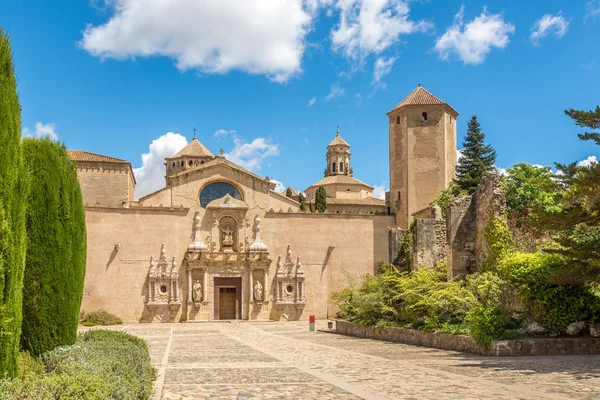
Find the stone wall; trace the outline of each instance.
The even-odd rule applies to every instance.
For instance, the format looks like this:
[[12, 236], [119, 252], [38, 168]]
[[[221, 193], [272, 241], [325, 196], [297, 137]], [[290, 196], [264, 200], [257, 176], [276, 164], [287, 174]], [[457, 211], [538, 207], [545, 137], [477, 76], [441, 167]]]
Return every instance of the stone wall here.
[[468, 274], [480, 271], [483, 262], [488, 252], [488, 248], [484, 235], [486, 227], [490, 221], [504, 213], [506, 209], [506, 201], [501, 188], [501, 176], [494, 174], [490, 174], [484, 178], [473, 195], [460, 197], [453, 200], [446, 211], [447, 249], [448, 279], [462, 279]]
[[493, 341], [488, 352], [480, 347], [470, 336], [432, 333], [411, 329], [391, 327], [369, 327], [346, 321], [336, 320], [336, 333], [355, 337], [387, 341], [454, 351], [493, 356], [540, 356], [563, 355], [600, 355], [600, 338], [526, 338], [514, 340]]
[[416, 270], [421, 266], [433, 266], [446, 260], [446, 222], [442, 219], [440, 214], [432, 212], [432, 218], [416, 218], [411, 228], [413, 236], [413, 248], [411, 260], [411, 269]]
[[[169, 260], [175, 255], [179, 271], [181, 298], [186, 299], [188, 295], [185, 284], [186, 271], [183, 261], [191, 236], [194, 213], [198, 210], [202, 212], [202, 232], [209, 232], [214, 222], [205, 217], [205, 211], [197, 205], [187, 208], [178, 206], [172, 207], [134, 207], [128, 208], [86, 207], [86, 220], [88, 243], [87, 265], [82, 310], [89, 311], [105, 309], [127, 322], [140, 321], [153, 321], [152, 316], [144, 306], [144, 292], [151, 256], [156, 260], [160, 253], [161, 244], [165, 244], [166, 253]], [[320, 318], [334, 317], [337, 310], [330, 300], [330, 293], [348, 286], [349, 279], [358, 279], [368, 273], [373, 274], [379, 261], [386, 261], [388, 254], [387, 227], [394, 224], [394, 216], [380, 215], [315, 214], [294, 212], [270, 212], [255, 208], [248, 212], [249, 219], [259, 214], [262, 220], [261, 233], [263, 242], [268, 246], [271, 263], [269, 270], [270, 279], [274, 277], [278, 256], [285, 258], [287, 245], [291, 244], [294, 257], [299, 257], [305, 272], [307, 303], [299, 317], [304, 319], [313, 314]], [[170, 316], [169, 321], [181, 321], [185, 315], [185, 303], [180, 310]], [[247, 235], [251, 241], [252, 237], [250, 230]], [[203, 233], [202, 240], [208, 234]]]
[[135, 185], [129, 164], [107, 163], [93, 162], [95, 163], [77, 162], [77, 174], [82, 192], [83, 202], [91, 206], [100, 205], [100, 206], [119, 207], [127, 204], [134, 199], [134, 193]]

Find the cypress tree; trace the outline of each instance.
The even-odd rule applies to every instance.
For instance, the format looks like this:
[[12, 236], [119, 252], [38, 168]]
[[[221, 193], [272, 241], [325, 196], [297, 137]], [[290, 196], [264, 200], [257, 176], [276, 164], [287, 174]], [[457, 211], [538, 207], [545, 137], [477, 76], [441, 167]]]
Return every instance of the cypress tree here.
[[24, 167], [21, 143], [21, 111], [17, 91], [17, 84], [13, 65], [11, 48], [8, 38], [0, 28], [0, 377], [15, 377], [17, 372], [17, 358], [19, 350], [19, 340], [21, 332], [23, 275], [25, 263], [25, 213], [28, 185], [28, 176]]
[[26, 155], [26, 163], [31, 173], [31, 189], [29, 197], [26, 222], [27, 228], [27, 249], [24, 282], [23, 314], [21, 347], [35, 356], [59, 346], [74, 344], [76, 339], [80, 307], [82, 298], [86, 259], [86, 237], [85, 216], [80, 187], [78, 182], [74, 163], [70, 160], [64, 146], [47, 138], [43, 139], [30, 139], [23, 140], [23, 147]]
[[292, 191], [290, 187], [288, 187], [286, 191], [286, 196], [291, 198], [293, 195]]
[[299, 193], [299, 197], [300, 209], [302, 211], [306, 211], [305, 198], [304, 194], [303, 193]]
[[462, 156], [459, 160], [457, 165], [455, 182], [459, 189], [466, 191], [469, 195], [474, 192], [483, 177], [489, 173], [495, 170], [496, 151], [490, 145], [485, 145], [485, 135], [482, 131], [476, 116], [473, 116], [469, 122], [466, 136], [463, 145]]
[[315, 207], [318, 212], [322, 212], [326, 211], [327, 207], [326, 196], [326, 191], [324, 187], [320, 185], [316, 192], [315, 197]]

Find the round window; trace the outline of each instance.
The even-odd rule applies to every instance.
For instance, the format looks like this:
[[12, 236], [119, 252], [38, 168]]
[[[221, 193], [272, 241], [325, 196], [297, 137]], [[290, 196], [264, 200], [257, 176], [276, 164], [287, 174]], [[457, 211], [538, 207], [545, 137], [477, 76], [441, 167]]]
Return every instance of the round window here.
[[293, 290], [293, 285], [289, 284], [286, 287], [286, 291], [288, 294], [292, 294], [294, 289]]
[[160, 285], [159, 289], [162, 294], [168, 293], [167, 292], [167, 285], [163, 284], [164, 285]]
[[221, 198], [228, 194], [235, 199], [242, 200], [241, 194], [232, 184], [225, 182], [216, 182], [209, 184], [203, 188], [200, 194], [200, 203], [202, 207], [206, 208], [207, 205], [213, 200]]

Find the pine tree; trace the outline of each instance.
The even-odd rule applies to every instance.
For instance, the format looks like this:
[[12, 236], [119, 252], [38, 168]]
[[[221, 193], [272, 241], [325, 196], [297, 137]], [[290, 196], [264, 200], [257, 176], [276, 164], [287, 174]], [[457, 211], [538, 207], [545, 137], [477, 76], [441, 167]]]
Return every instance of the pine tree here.
[[24, 166], [21, 142], [21, 108], [19, 102], [9, 39], [0, 28], [0, 378], [5, 376], [14, 377], [17, 373], [17, 359], [19, 352], [19, 340], [21, 333], [22, 309], [22, 290], [26, 243], [25, 218], [26, 201], [28, 194], [28, 175]]
[[325, 188], [323, 186], [319, 186], [319, 187], [316, 192], [315, 197], [315, 205], [316, 211], [321, 212], [323, 212], [327, 210], [326, 192]]
[[290, 187], [288, 187], [286, 191], [286, 196], [291, 198], [293, 195], [292, 191]]
[[482, 131], [476, 116], [473, 116], [469, 122], [466, 136], [463, 145], [462, 156], [459, 160], [457, 165], [455, 182], [459, 189], [466, 191], [470, 194], [473, 193], [484, 176], [495, 170], [496, 151], [490, 145], [484, 144], [485, 135]]
[[304, 194], [303, 193], [299, 193], [299, 197], [300, 209], [302, 211], [306, 211], [305, 198]]
[[86, 236], [85, 215], [80, 187], [74, 163], [70, 159], [64, 146], [49, 139], [36, 139], [28, 138], [23, 141], [23, 148], [27, 157], [25, 162], [31, 172], [31, 189], [28, 201], [26, 225], [27, 229], [27, 247], [25, 273], [23, 283], [24, 291], [21, 348], [36, 356], [59, 346], [70, 345], [76, 341], [80, 307], [82, 298], [86, 261]]
[[[558, 249], [546, 250], [554, 253], [558, 253], [570, 260], [567, 266], [559, 274], [563, 280], [570, 282], [585, 281], [589, 279], [600, 280], [600, 163], [592, 163], [587, 166], [574, 163], [567, 165], [556, 164], [557, 168], [562, 171], [561, 175], [557, 174], [555, 178], [560, 180], [560, 185], [565, 189], [556, 193], [562, 207], [559, 212], [541, 212], [537, 215], [539, 225], [545, 229], [553, 230], [556, 234], [555, 239], [561, 247]], [[596, 132], [587, 132], [578, 134], [579, 138], [585, 141], [591, 141], [600, 146], [600, 107], [587, 112], [570, 109], [564, 112], [573, 119], [576, 125], [594, 130]]]

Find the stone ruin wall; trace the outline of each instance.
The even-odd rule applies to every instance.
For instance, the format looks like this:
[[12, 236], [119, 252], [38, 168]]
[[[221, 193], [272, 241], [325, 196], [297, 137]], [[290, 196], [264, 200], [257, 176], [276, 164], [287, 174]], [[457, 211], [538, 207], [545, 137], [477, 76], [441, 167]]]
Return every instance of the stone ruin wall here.
[[[501, 185], [501, 175], [491, 174], [484, 178], [473, 195], [455, 198], [448, 207], [446, 211], [446, 219], [442, 218], [439, 207], [428, 207], [413, 214], [414, 221], [410, 230], [413, 235], [413, 243], [411, 269], [416, 270], [420, 266], [432, 266], [441, 262], [447, 261], [448, 279], [461, 279], [469, 274], [480, 271], [488, 250], [488, 246], [484, 236], [485, 229], [489, 222], [504, 213], [506, 209], [506, 202]], [[408, 231], [394, 228], [390, 230], [390, 259], [392, 263], [396, 260], [401, 241]]]

